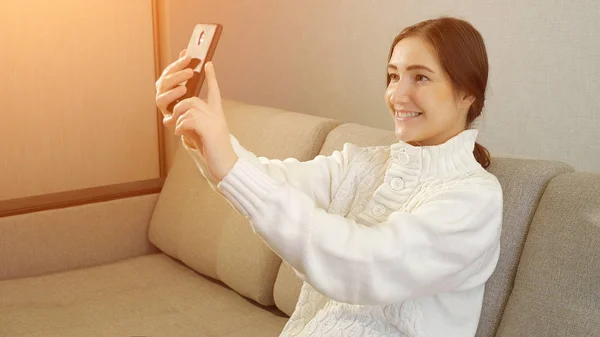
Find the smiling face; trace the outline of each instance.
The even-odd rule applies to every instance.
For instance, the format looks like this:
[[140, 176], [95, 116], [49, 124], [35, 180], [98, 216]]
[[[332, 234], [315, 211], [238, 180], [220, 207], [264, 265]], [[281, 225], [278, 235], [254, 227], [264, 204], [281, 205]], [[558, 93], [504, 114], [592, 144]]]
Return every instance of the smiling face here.
[[471, 96], [456, 93], [449, 78], [429, 44], [419, 37], [408, 37], [399, 41], [394, 47], [388, 66], [388, 73], [390, 81], [385, 92], [385, 100], [392, 113], [394, 120], [396, 137], [400, 140], [415, 145], [429, 146], [442, 144], [459, 133], [466, 129], [468, 109], [475, 99]]

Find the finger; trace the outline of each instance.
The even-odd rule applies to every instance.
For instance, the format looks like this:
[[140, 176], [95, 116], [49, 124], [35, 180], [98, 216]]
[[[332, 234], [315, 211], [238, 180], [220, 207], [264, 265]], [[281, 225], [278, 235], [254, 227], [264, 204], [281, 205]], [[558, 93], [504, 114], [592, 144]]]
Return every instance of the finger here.
[[178, 125], [189, 119], [193, 119], [197, 110], [193, 108], [192, 108], [190, 109], [189, 109], [179, 116], [177, 118], [175, 122], [176, 125]]
[[178, 115], [177, 116], [173, 115], [173, 118], [177, 120], [177, 123], [179, 123], [184, 120], [190, 118], [194, 116], [194, 108], [191, 108]]
[[189, 55], [183, 55], [185, 56], [181, 57], [167, 66], [164, 70], [161, 76], [161, 77], [178, 71], [184, 69], [189, 63], [191, 59]]
[[164, 115], [163, 120], [163, 125], [168, 128], [169, 128], [173, 127], [176, 123], [176, 120], [173, 119], [172, 115], [168, 114], [169, 115]]
[[191, 97], [178, 102], [173, 109], [173, 118], [177, 118], [184, 113], [191, 109], [196, 109], [202, 111], [208, 110], [208, 104], [201, 99], [197, 97]]
[[190, 134], [191, 138], [196, 138], [192, 136], [192, 133], [196, 133], [196, 132], [194, 128], [194, 120], [190, 118], [184, 118], [186, 119], [182, 119], [178, 120], [175, 129], [174, 133], [176, 136], [180, 136], [184, 134]]
[[157, 93], [162, 93], [169, 90], [178, 85], [184, 81], [188, 80], [193, 77], [194, 71], [191, 69], [187, 68], [182, 70], [181, 70], [174, 73], [166, 75], [158, 81], [156, 87]]
[[177, 136], [181, 136], [183, 134], [184, 130], [182, 128], [182, 123], [177, 122], [174, 131], [174, 135]]
[[172, 113], [168, 111], [167, 108], [172, 102], [185, 95], [187, 88], [184, 86], [179, 86], [175, 88], [163, 93], [158, 95], [156, 99], [156, 103], [160, 110], [165, 114], [169, 114]]
[[221, 108], [221, 96], [220, 91], [216, 77], [214, 66], [212, 62], [207, 62], [205, 66], [205, 70], [208, 87], [208, 92], [207, 96], [209, 105], [214, 108]]
[[188, 119], [194, 117], [193, 113], [194, 109], [189, 109], [182, 114], [180, 115], [168, 114], [164, 116], [163, 121], [164, 126], [169, 127], [175, 125], [175, 126], [182, 121], [186, 119]]

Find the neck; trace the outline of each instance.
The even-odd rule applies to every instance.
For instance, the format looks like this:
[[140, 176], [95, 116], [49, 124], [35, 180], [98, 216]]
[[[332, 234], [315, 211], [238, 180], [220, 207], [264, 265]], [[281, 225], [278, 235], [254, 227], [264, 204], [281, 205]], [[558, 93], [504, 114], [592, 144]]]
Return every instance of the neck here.
[[460, 134], [466, 130], [465, 128], [456, 128], [452, 129], [449, 129], [442, 133], [428, 139], [423, 140], [419, 141], [408, 141], [405, 143], [415, 146], [435, 146], [443, 144]]

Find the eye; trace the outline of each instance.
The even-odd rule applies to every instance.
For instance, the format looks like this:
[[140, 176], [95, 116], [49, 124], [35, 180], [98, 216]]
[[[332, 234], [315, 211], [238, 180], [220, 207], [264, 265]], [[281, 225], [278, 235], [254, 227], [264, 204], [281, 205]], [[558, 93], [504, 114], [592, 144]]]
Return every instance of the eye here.
[[415, 80], [418, 82], [425, 81], [429, 81], [429, 78], [426, 76], [421, 74], [417, 74], [415, 77]]
[[388, 75], [390, 79], [390, 80], [395, 81], [399, 79], [399, 76], [397, 74], [392, 73], [388, 74]]

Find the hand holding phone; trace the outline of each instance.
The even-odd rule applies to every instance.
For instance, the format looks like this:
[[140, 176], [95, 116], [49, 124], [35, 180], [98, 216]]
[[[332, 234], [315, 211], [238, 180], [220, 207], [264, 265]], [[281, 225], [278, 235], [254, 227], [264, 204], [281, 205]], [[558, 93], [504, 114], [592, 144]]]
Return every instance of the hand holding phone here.
[[199, 95], [205, 78], [205, 72], [204, 67], [207, 62], [211, 61], [219, 41], [222, 30], [222, 25], [216, 24], [203, 23], [196, 25], [194, 29], [186, 50], [186, 54], [191, 57], [191, 61], [186, 68], [191, 68], [194, 72], [192, 78], [180, 84], [185, 85], [187, 89], [186, 93], [181, 97], [173, 101], [167, 108], [168, 111], [172, 112], [175, 105], [181, 101], [187, 98]]

